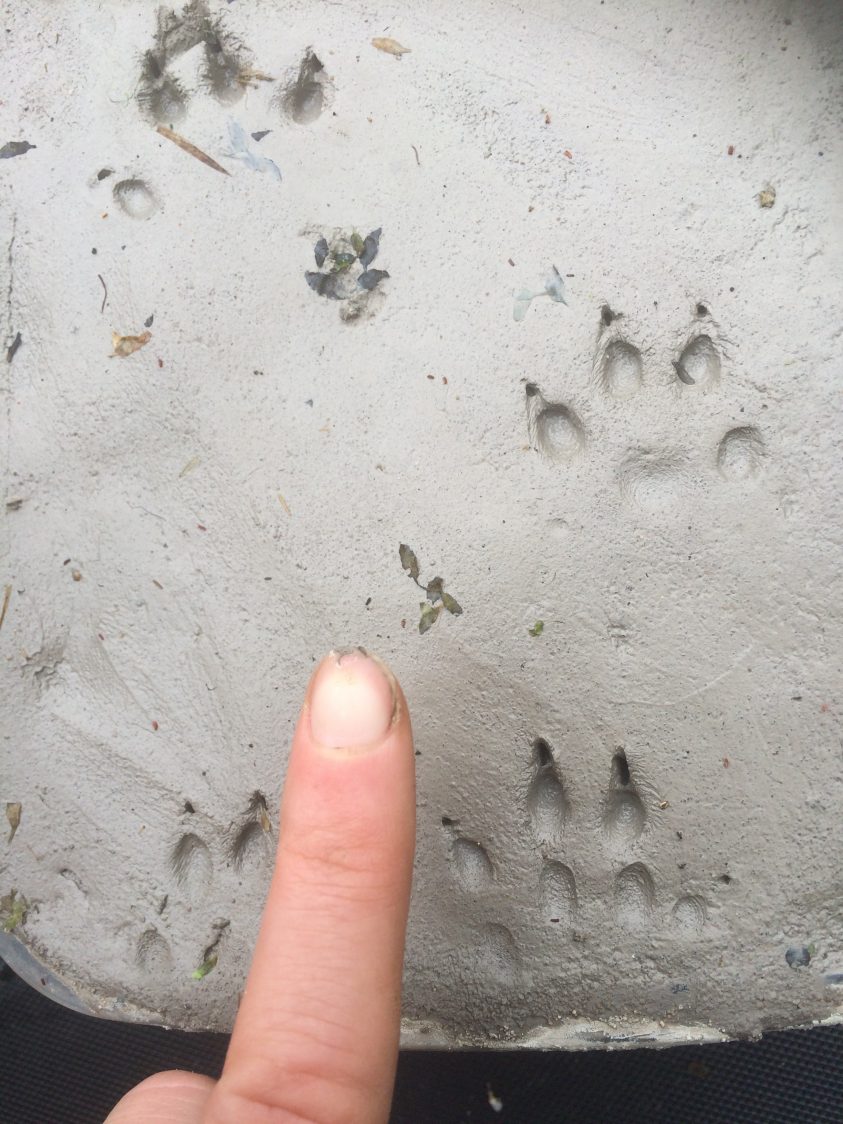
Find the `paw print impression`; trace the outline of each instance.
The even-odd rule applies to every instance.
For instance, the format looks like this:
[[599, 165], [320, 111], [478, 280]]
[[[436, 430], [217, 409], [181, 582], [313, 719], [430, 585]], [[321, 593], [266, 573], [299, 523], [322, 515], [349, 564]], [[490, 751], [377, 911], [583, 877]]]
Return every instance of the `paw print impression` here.
[[163, 7], [158, 10], [156, 32], [153, 45], [143, 56], [137, 100], [140, 107], [153, 124], [173, 125], [185, 119], [189, 105], [191, 80], [197, 73], [200, 85], [222, 104], [231, 105], [243, 96], [249, 71], [250, 55], [235, 36], [228, 31], [221, 17], [212, 15], [205, 0], [193, 0], [181, 12]]
[[[764, 474], [768, 450], [761, 430], [753, 424], [728, 425], [728, 419], [736, 417], [735, 388], [727, 378], [724, 341], [707, 305], [697, 302], [685, 337], [656, 363], [653, 348], [641, 348], [624, 315], [605, 305], [601, 308], [590, 378], [579, 388], [573, 379], [574, 400], [554, 398], [532, 381], [525, 386], [529, 444], [542, 459], [565, 470], [583, 462], [598, 468], [596, 457], [609, 452], [615, 493], [623, 507], [633, 514], [656, 516], [684, 510], [688, 496], [728, 486], [745, 488], [756, 483]], [[719, 424], [720, 430], [713, 439], [708, 430]], [[590, 392], [590, 402], [585, 404], [583, 391]]]

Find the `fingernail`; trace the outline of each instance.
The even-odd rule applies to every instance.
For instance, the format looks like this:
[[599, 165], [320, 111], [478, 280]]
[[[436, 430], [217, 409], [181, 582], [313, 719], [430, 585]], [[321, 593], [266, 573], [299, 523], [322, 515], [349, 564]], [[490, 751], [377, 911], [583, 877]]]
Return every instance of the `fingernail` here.
[[315, 673], [309, 693], [311, 735], [315, 741], [326, 747], [359, 749], [365, 747], [374, 747], [380, 743], [393, 723], [396, 703], [396, 695], [391, 677], [384, 666], [361, 649], [340, 652], [331, 652]]

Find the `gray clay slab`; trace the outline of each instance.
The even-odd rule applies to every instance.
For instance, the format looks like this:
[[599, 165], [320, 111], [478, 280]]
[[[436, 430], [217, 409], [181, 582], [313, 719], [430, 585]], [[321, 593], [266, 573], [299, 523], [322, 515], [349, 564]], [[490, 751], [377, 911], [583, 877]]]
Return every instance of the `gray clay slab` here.
[[[8, 9], [0, 116], [0, 235], [5, 506], [2, 518], [2, 802], [23, 805], [15, 839], [0, 844], [5, 956], [63, 1000], [114, 1017], [225, 1031], [232, 1025], [268, 883], [287, 746], [313, 663], [333, 644], [362, 643], [392, 663], [412, 705], [418, 752], [418, 850], [406, 965], [405, 1042], [569, 1045], [715, 1038], [838, 1018], [843, 994], [841, 595], [841, 24], [836, 4], [545, 2], [392, 5], [197, 1], [187, 9], [31, 0]], [[426, 610], [398, 555], [400, 542], [415, 550], [423, 584], [439, 575], [463, 614]], [[155, 128], [180, 134], [228, 172], [225, 176]], [[371, 45], [386, 34], [410, 50], [399, 58]], [[217, 967], [193, 978], [213, 944]]]

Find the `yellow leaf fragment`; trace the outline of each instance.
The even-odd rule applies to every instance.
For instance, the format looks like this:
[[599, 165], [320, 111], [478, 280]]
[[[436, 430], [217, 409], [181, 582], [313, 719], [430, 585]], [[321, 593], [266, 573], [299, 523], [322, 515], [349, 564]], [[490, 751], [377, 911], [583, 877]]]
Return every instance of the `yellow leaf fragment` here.
[[201, 459], [198, 455], [193, 457], [183, 466], [178, 477], [183, 478], [200, 465]]
[[22, 811], [22, 804], [19, 802], [7, 802], [5, 807], [6, 817], [10, 826], [10, 832], [8, 836], [7, 842], [11, 843], [20, 824]]
[[372, 45], [377, 49], [381, 51], [392, 55], [400, 59], [405, 53], [410, 53], [410, 49], [403, 46], [393, 38], [385, 37], [377, 37], [372, 39]]
[[139, 335], [132, 335], [122, 336], [117, 333], [112, 331], [112, 342], [113, 352], [111, 357], [126, 357], [137, 351], [148, 343], [151, 338], [151, 332], [145, 331]]

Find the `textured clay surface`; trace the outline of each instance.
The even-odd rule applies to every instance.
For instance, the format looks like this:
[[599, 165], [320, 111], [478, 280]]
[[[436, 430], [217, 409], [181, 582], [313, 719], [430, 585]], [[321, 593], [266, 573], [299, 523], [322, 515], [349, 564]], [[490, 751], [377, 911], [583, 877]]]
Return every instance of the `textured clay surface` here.
[[[0, 845], [0, 889], [9, 955], [34, 955], [29, 975], [105, 1014], [195, 1028], [231, 1027], [269, 879], [285, 755], [312, 663], [334, 644], [363, 643], [392, 663], [413, 708], [419, 789], [418, 855], [406, 964], [405, 1041], [588, 1044], [741, 1034], [837, 1017], [843, 998], [841, 649], [841, 23], [835, 3], [546, 2], [441, 4], [193, 3], [188, 9], [29, 0], [6, 12], [0, 143], [17, 142], [0, 161], [4, 504], [2, 520], [2, 801], [23, 806], [15, 838]], [[424, 597], [401, 567], [400, 542], [416, 551], [423, 586], [438, 575], [464, 612], [419, 612]], [[156, 129], [173, 129], [225, 169], [225, 176]], [[400, 59], [371, 46], [381, 35], [410, 48]]]

